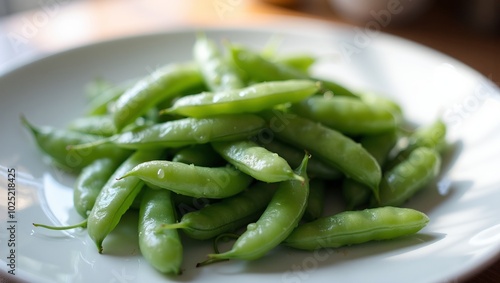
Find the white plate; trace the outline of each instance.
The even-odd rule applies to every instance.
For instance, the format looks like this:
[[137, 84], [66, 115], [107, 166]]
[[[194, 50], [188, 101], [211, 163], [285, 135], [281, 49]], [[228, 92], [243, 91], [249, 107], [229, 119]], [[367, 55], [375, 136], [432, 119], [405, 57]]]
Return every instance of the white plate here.
[[[134, 228], [122, 224], [105, 241], [107, 254], [100, 255], [84, 231], [57, 232], [33, 228], [31, 222], [70, 224], [81, 220], [72, 208], [72, 177], [44, 164], [30, 136], [18, 121], [21, 113], [37, 125], [64, 126], [67, 122], [83, 113], [85, 99], [83, 93], [84, 85], [98, 75], [117, 82], [147, 74], [162, 64], [191, 58], [191, 48], [197, 31], [187, 30], [128, 38], [82, 47], [37, 60], [14, 69], [0, 77], [1, 104], [0, 109], [2, 143], [0, 149], [1, 180], [1, 269], [8, 271], [8, 241], [10, 234], [7, 229], [7, 168], [16, 169], [15, 252], [16, 276], [35, 282], [165, 282], [171, 281], [266, 282], [404, 282], [441, 282], [469, 276], [493, 261], [500, 251], [500, 173], [500, 113], [499, 92], [493, 84], [473, 70], [451, 58], [414, 43], [379, 33], [367, 35], [360, 30], [307, 21], [291, 21], [264, 27], [207, 30], [207, 34], [216, 40], [227, 39], [260, 48], [275, 34], [282, 39], [282, 52], [303, 51], [321, 55], [325, 59], [316, 71], [322, 76], [333, 78], [349, 87], [378, 91], [400, 102], [409, 120], [418, 124], [429, 123], [441, 113], [450, 127], [449, 139], [456, 144], [437, 183], [416, 196], [405, 205], [427, 213], [431, 220], [428, 226], [416, 235], [402, 239], [310, 253], [281, 248], [254, 263], [233, 261], [199, 268], [194, 268], [211, 250], [210, 244], [186, 240], [184, 274], [177, 278], [163, 276], [151, 268], [139, 255]], [[133, 224], [134, 216], [128, 214], [126, 223]]]

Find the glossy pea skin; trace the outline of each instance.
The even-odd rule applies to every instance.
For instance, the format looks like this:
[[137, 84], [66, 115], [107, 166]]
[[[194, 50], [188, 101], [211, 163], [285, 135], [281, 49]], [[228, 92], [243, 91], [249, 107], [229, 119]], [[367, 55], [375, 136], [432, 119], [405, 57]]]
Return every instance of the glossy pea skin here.
[[93, 116], [89, 116], [79, 117], [73, 120], [67, 125], [67, 129], [74, 131], [77, 131], [83, 133], [101, 136], [112, 136], [117, 132], [112, 119], [111, 115], [97, 115]]
[[176, 217], [175, 211], [171, 197], [171, 192], [167, 190], [157, 190], [145, 187], [139, 211], [138, 235], [139, 241], [139, 247], [142, 255], [154, 268], [163, 273], [170, 274], [180, 274], [183, 260], [183, 246], [177, 230], [167, 230], [157, 231], [157, 227], [163, 223], [176, 223]]
[[378, 203], [379, 206], [400, 206], [431, 181], [437, 176], [440, 170], [441, 158], [438, 152], [434, 149], [424, 147], [420, 147], [413, 150], [406, 159], [391, 169], [385, 172], [381, 181], [380, 188], [380, 200]]
[[173, 97], [183, 90], [203, 83], [203, 80], [197, 65], [191, 61], [187, 63], [172, 63], [156, 71], [135, 83], [132, 87], [126, 90], [117, 100], [114, 104], [113, 118], [116, 129], [120, 131], [127, 125], [146, 112], [155, 105], [164, 100]]
[[[274, 138], [269, 139], [262, 137], [259, 144], [267, 149], [272, 152], [276, 153], [287, 161], [291, 167], [295, 168], [299, 166], [303, 157], [304, 151], [286, 143], [280, 141]], [[326, 164], [312, 155], [308, 162], [307, 173], [309, 177], [315, 177], [327, 180], [333, 180], [341, 178], [342, 174], [335, 168], [331, 166]]]
[[239, 89], [244, 87], [244, 83], [232, 65], [228, 63], [225, 57], [221, 54], [214, 41], [203, 35], [199, 35], [197, 38], [193, 48], [193, 56], [199, 67], [205, 83], [210, 91], [218, 91], [232, 89]]
[[272, 61], [276, 62], [277, 64], [281, 64], [294, 69], [303, 73], [306, 74], [309, 72], [311, 66], [316, 62], [316, 58], [310, 54], [302, 53], [292, 53], [294, 54], [277, 55], [272, 58]]
[[75, 131], [50, 127], [51, 126], [36, 127], [31, 124], [23, 117], [21, 117], [22, 122], [30, 131], [34, 138], [37, 145], [43, 153], [49, 156], [54, 164], [63, 169], [72, 172], [79, 172], [97, 159], [106, 158], [111, 158], [115, 160], [125, 160], [131, 153], [131, 151], [119, 148], [110, 144], [104, 144], [92, 148], [82, 149], [67, 149], [70, 145], [95, 142], [103, 138], [100, 136], [86, 134]]
[[234, 115], [223, 115], [214, 117], [197, 119], [195, 118], [185, 118], [156, 124], [135, 130], [128, 131], [99, 140], [93, 143], [79, 144], [75, 145], [74, 148], [92, 148], [99, 145], [111, 143], [121, 148], [134, 149], [171, 148], [177, 148], [197, 144], [203, 144], [218, 141], [227, 141], [245, 139], [256, 134], [265, 127], [265, 122], [261, 117], [251, 114], [236, 114]]
[[216, 167], [223, 166], [226, 162], [212, 147], [210, 144], [201, 144], [189, 146], [179, 149], [172, 158], [172, 161], [179, 162], [187, 164], [193, 164], [197, 166], [210, 167]]
[[277, 184], [270, 184], [258, 182], [242, 192], [231, 197], [223, 199], [219, 202], [205, 206], [199, 210], [184, 214], [178, 223], [167, 225], [162, 225], [160, 229], [182, 229], [185, 234], [191, 238], [201, 240], [211, 239], [223, 233], [232, 232], [258, 219], [268, 204], [276, 190]]
[[378, 192], [378, 187], [381, 177], [381, 171], [380, 167], [374, 158], [359, 144], [354, 141], [350, 138], [335, 130], [327, 127], [317, 122], [290, 113], [275, 110], [260, 113], [268, 122], [272, 134], [283, 141], [286, 141], [299, 148], [305, 149], [315, 158], [317, 158], [343, 172], [346, 176], [370, 187], [375, 194]]
[[269, 151], [263, 147], [252, 141], [246, 140], [241, 141], [227, 142], [218, 142], [212, 143], [212, 147], [227, 161], [241, 171], [249, 175], [258, 180], [269, 183], [278, 182], [300, 177], [296, 176], [293, 170], [289, 165], [288, 162], [277, 154]]
[[93, 97], [86, 106], [86, 111], [85, 109], [86, 116], [105, 115], [111, 113], [112, 107], [114, 103], [125, 91], [130, 86], [131, 82], [128, 82], [128, 85], [126, 84], [118, 86], [113, 86], [103, 91], [99, 94]]
[[74, 183], [73, 198], [73, 203], [76, 210], [82, 217], [87, 218], [94, 205], [95, 202], [101, 190], [114, 172], [120, 164], [119, 161], [108, 158], [103, 158], [101, 159], [97, 159], [87, 166], [82, 169]]
[[95, 243], [98, 249], [99, 253], [102, 253], [102, 244], [107, 235], [114, 229], [119, 222], [123, 214], [127, 211], [134, 201], [135, 197], [139, 194], [144, 184], [141, 179], [134, 177], [118, 180], [118, 178], [122, 176], [140, 163], [159, 158], [163, 155], [163, 150], [141, 150], [134, 153], [118, 167], [102, 188], [88, 217], [87, 230], [90, 237]]
[[303, 215], [306, 207], [309, 193], [309, 181], [306, 172], [308, 157], [306, 156], [303, 160], [300, 167], [296, 169], [296, 173], [304, 178], [305, 181], [292, 180], [280, 182], [277, 190], [263, 213], [258, 220], [254, 223], [247, 225], [247, 229], [237, 240], [229, 251], [218, 254], [209, 254], [208, 257], [215, 260], [228, 259], [255, 260], [262, 257], [282, 242], [292, 231], [297, 226]]
[[216, 92], [205, 92], [198, 94], [185, 96], [175, 101], [172, 107], [161, 112], [164, 113], [177, 114], [190, 117], [207, 117], [215, 115], [227, 114], [250, 113], [255, 113], [272, 107], [280, 104], [297, 102], [317, 92], [320, 86], [314, 81], [310, 80], [288, 80], [282, 81], [263, 82], [240, 89], [233, 89]]
[[225, 198], [236, 194], [247, 188], [252, 181], [254, 179], [231, 166], [219, 167], [204, 167], [163, 160], [150, 160], [139, 164], [121, 176], [124, 181], [128, 178], [138, 178], [156, 187], [170, 190], [176, 193], [197, 198], [201, 197], [212, 198]]
[[311, 77], [298, 70], [271, 60], [264, 57], [260, 54], [242, 46], [235, 45], [231, 45], [229, 49], [233, 60], [237, 66], [238, 66], [247, 73], [254, 80], [259, 82], [266, 81], [275, 81], [305, 79], [316, 81], [321, 81], [322, 91], [329, 91], [336, 95], [358, 97], [354, 93], [337, 83], [329, 80], [322, 79]]
[[375, 208], [356, 211], [346, 211], [327, 217], [323, 217], [311, 222], [301, 225], [294, 230], [284, 242], [285, 245], [298, 249], [309, 250], [314, 250], [322, 248], [335, 248], [374, 241], [392, 239], [417, 233], [428, 224], [429, 218], [423, 213], [413, 209], [393, 207], [388, 206], [386, 207]]
[[301, 116], [320, 122], [325, 125], [348, 135], [356, 135], [377, 134], [396, 129], [398, 125], [398, 118], [396, 118], [390, 109], [383, 107], [372, 106], [356, 98], [340, 96], [321, 96], [317, 95], [308, 98], [296, 104], [292, 105], [292, 111]]

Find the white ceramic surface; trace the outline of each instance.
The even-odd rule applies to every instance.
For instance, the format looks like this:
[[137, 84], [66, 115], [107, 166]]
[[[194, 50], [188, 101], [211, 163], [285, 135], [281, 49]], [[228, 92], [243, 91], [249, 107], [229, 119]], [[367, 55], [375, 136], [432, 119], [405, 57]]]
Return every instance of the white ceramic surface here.
[[99, 255], [85, 231], [75, 230], [60, 232], [33, 228], [31, 222], [70, 224], [81, 220], [72, 207], [72, 183], [74, 178], [45, 164], [28, 133], [20, 124], [19, 116], [22, 112], [29, 120], [38, 125], [64, 126], [67, 122], [83, 113], [85, 102], [83, 87], [94, 77], [101, 76], [117, 82], [147, 74], [162, 64], [191, 58], [191, 48], [197, 30], [186, 30], [127, 38], [74, 49], [33, 61], [0, 75], [0, 136], [0, 189], [0, 269], [7, 271], [7, 209], [7, 168], [16, 168], [16, 276], [35, 282], [168, 282], [172, 281], [217, 282], [442, 282], [466, 277], [491, 263], [500, 252], [500, 173], [500, 92], [490, 82], [473, 70], [457, 61], [420, 45], [380, 33], [371, 34], [355, 29], [308, 21], [287, 21], [264, 27], [206, 30], [207, 34], [216, 40], [225, 39], [250, 45], [256, 48], [263, 46], [272, 36], [279, 35], [282, 40], [281, 50], [285, 52], [302, 51], [318, 54], [323, 59], [315, 70], [318, 75], [334, 79], [351, 88], [376, 91], [396, 100], [401, 104], [409, 120], [418, 124], [429, 123], [439, 115], [443, 116], [449, 127], [449, 140], [454, 146], [445, 160], [443, 172], [435, 184], [425, 189], [405, 205], [428, 213], [431, 222], [417, 235], [392, 241], [373, 243], [351, 247], [313, 252], [300, 252], [280, 247], [263, 259], [253, 262], [232, 261], [199, 268], [194, 268], [211, 250], [211, 242], [199, 243], [186, 239], [184, 274], [176, 278], [161, 275], [151, 268], [139, 254], [134, 227], [135, 216], [131, 213], [105, 241], [107, 254]]

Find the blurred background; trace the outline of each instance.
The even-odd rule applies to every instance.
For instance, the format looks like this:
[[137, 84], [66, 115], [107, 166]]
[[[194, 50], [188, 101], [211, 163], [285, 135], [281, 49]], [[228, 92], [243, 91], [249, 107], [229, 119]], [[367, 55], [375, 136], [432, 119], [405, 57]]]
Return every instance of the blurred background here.
[[80, 45], [139, 33], [163, 31], [181, 26], [226, 26], [259, 24], [279, 15], [294, 16], [318, 19], [365, 29], [376, 28], [384, 32], [417, 42], [442, 52], [463, 62], [499, 84], [500, 76], [500, 0], [285, 0], [27, 0], [0, 0], [0, 73], [15, 64], [40, 53], [50, 53]]

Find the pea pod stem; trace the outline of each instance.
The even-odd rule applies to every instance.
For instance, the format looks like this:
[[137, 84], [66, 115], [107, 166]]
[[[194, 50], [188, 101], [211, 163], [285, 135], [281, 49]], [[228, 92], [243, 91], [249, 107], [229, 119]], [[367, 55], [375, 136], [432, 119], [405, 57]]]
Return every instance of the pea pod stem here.
[[37, 223], [33, 223], [33, 226], [38, 227], [40, 227], [52, 230], [68, 230], [78, 228], [86, 228], [87, 226], [88, 220], [86, 219], [81, 222], [76, 224], [65, 226], [55, 226]]

